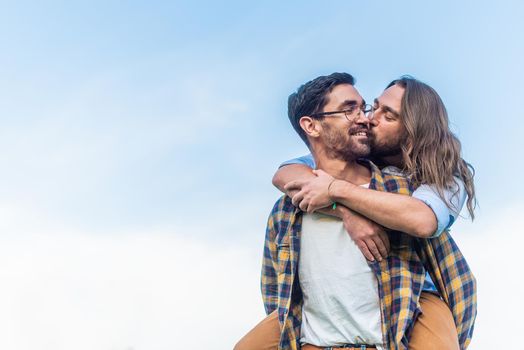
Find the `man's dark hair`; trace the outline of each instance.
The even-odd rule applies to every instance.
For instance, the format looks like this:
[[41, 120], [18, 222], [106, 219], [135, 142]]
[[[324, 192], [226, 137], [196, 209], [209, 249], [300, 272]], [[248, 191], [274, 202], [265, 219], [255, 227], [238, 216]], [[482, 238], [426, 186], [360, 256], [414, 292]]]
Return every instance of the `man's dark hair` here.
[[289, 96], [288, 101], [288, 116], [292, 126], [309, 148], [309, 142], [305, 133], [299, 123], [300, 119], [304, 116], [310, 116], [313, 114], [321, 112], [324, 107], [327, 103], [327, 96], [333, 89], [337, 85], [345, 84], [354, 85], [355, 81], [354, 77], [347, 73], [333, 73], [327, 76], [320, 76], [310, 81], [299, 87], [297, 91]]

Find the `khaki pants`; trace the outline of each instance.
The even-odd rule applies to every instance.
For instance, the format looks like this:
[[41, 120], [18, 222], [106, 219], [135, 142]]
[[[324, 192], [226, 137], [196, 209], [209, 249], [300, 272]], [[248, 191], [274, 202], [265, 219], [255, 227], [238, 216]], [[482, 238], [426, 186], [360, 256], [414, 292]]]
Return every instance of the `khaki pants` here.
[[[451, 312], [447, 304], [434, 294], [423, 292], [420, 298], [420, 303], [423, 314], [419, 316], [412, 332], [409, 344], [409, 350], [458, 350], [459, 348], [457, 332]], [[277, 350], [280, 337], [280, 330], [276, 311], [269, 315], [244, 336], [235, 346], [233, 350]]]

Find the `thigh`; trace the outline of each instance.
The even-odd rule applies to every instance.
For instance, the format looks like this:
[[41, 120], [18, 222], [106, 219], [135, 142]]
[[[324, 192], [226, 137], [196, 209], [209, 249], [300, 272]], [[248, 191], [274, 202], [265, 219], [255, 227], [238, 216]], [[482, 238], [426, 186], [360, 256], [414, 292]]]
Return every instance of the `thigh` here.
[[446, 303], [437, 296], [431, 293], [423, 292], [420, 299], [420, 304], [422, 313], [415, 323], [409, 342], [409, 350], [458, 350], [459, 348], [457, 331], [451, 311]]
[[280, 339], [280, 329], [277, 312], [275, 310], [258, 324], [250, 331], [235, 345], [234, 350], [277, 350]]

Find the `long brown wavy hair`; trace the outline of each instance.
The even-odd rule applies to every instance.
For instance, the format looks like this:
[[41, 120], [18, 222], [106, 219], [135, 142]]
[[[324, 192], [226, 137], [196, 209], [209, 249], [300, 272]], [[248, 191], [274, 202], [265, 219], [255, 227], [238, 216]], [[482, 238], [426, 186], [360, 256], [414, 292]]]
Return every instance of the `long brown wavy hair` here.
[[464, 184], [467, 195], [467, 206], [471, 219], [474, 219], [474, 209], [476, 205], [474, 182], [474, 168], [461, 157], [461, 144], [457, 137], [450, 131], [447, 111], [440, 97], [433, 88], [409, 76], [404, 76], [399, 79], [392, 81], [387, 88], [396, 85], [405, 88], [401, 103], [400, 119], [405, 129], [405, 140], [402, 144], [401, 149], [406, 172], [415, 186], [422, 184], [434, 185], [439, 195], [445, 202], [448, 207], [452, 208], [452, 203], [446, 199], [443, 193], [445, 189], [456, 188], [454, 195], [458, 195], [459, 189], [455, 176], [461, 179]]

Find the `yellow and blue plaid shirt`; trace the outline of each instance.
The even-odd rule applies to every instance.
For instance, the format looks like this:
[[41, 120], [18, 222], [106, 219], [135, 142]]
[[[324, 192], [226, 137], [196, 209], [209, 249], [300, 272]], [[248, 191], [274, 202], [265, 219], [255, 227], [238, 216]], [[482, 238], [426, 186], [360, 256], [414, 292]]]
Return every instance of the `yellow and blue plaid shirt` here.
[[[423, 287], [426, 271], [428, 271], [436, 286], [440, 295], [451, 309], [457, 329], [461, 349], [466, 349], [471, 339], [476, 313], [476, 281], [459, 249], [447, 231], [434, 238], [422, 239], [392, 230], [389, 234], [391, 249], [389, 256], [381, 262], [369, 263], [377, 277], [382, 317], [382, 332], [385, 349], [407, 349], [410, 333], [420, 311], [419, 298]], [[264, 304], [267, 315], [277, 309], [281, 332], [279, 349], [300, 350], [300, 339], [302, 304], [302, 294], [298, 278], [298, 261], [300, 253], [300, 239], [302, 216], [301, 210], [293, 206], [289, 197], [283, 196], [276, 203], [270, 215], [267, 226], [265, 241], [261, 284]], [[410, 195], [413, 189], [408, 181], [400, 176], [383, 173], [372, 163], [368, 162], [372, 174], [370, 184], [371, 189]]]

